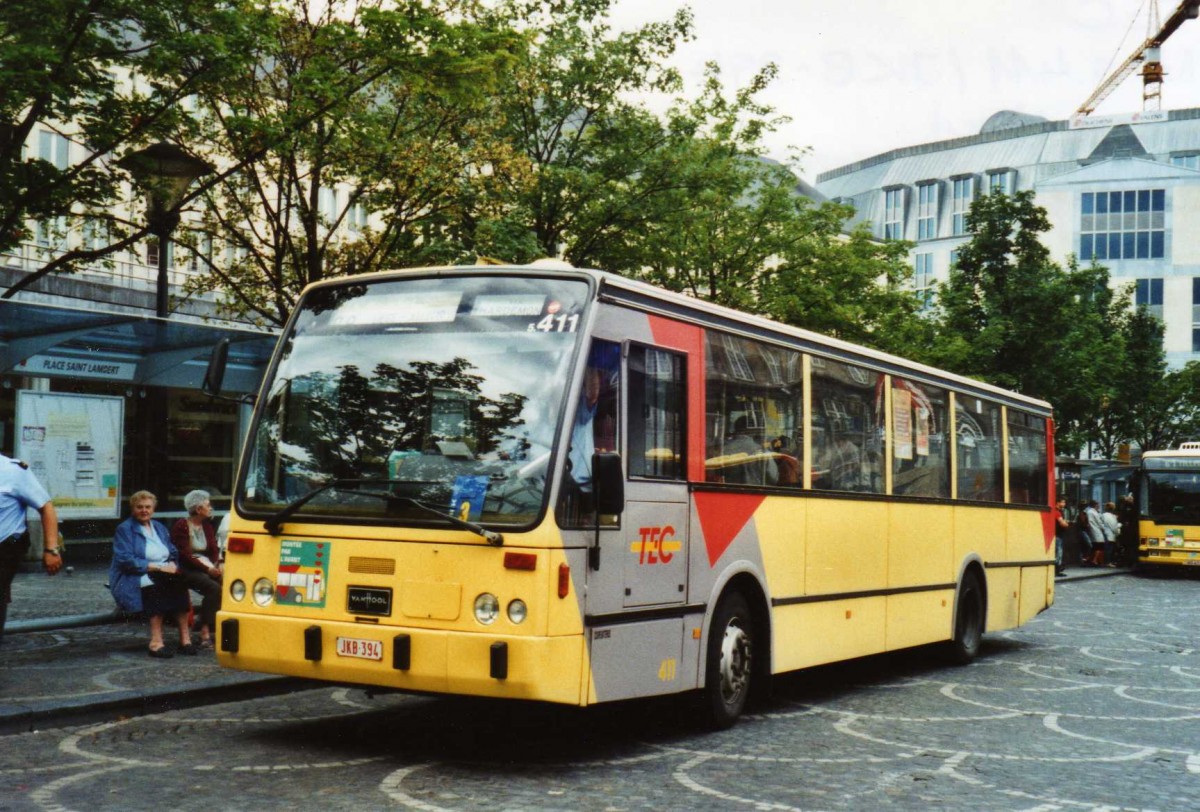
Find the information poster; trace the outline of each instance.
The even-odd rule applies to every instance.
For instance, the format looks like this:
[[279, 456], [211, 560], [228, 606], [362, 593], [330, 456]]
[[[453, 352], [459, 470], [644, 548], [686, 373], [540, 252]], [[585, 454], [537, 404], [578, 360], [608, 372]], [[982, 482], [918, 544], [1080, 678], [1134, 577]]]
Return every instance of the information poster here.
[[117, 397], [19, 391], [17, 403], [15, 448], [17, 457], [25, 462], [50, 494], [58, 515], [62, 519], [120, 518], [120, 469], [122, 457], [124, 400]]

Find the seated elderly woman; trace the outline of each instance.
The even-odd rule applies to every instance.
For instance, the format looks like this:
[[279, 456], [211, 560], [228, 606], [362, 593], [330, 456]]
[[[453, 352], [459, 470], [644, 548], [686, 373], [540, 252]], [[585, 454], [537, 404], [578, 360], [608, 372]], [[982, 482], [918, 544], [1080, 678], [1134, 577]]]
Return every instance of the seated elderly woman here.
[[186, 586], [201, 595], [203, 599], [199, 611], [199, 629], [202, 648], [212, 648], [212, 631], [216, 626], [216, 614], [220, 607], [222, 570], [216, 532], [211, 520], [212, 508], [208, 491], [196, 489], [184, 495], [184, 504], [189, 516], [177, 520], [171, 530], [171, 540], [179, 553], [182, 577]]
[[195, 655], [198, 651], [191, 641], [187, 619], [190, 603], [187, 587], [179, 576], [178, 552], [171, 542], [166, 527], [152, 519], [157, 501], [155, 495], [147, 491], [139, 491], [130, 496], [131, 516], [117, 526], [113, 544], [113, 556], [109, 572], [109, 582], [114, 598], [121, 609], [133, 613], [142, 613], [148, 617], [150, 629], [149, 657], [168, 658], [174, 656], [163, 641], [163, 617], [168, 614], [176, 620], [179, 629], [181, 654]]

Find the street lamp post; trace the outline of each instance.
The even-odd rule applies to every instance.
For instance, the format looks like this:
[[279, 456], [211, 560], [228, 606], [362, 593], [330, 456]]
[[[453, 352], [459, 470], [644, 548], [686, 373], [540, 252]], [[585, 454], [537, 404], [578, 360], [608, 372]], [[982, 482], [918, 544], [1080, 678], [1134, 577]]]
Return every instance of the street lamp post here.
[[128, 154], [117, 161], [117, 165], [129, 172], [138, 184], [148, 189], [147, 223], [149, 230], [158, 240], [158, 268], [156, 310], [159, 317], [168, 316], [168, 244], [171, 236], [180, 221], [179, 206], [188, 188], [196, 179], [212, 172], [214, 168], [205, 161], [189, 154], [174, 144], [160, 142]]

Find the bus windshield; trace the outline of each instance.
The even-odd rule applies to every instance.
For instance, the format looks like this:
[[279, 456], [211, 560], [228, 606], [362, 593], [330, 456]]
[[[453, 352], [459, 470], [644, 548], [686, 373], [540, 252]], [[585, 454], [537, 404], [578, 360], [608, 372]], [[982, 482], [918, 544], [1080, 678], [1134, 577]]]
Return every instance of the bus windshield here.
[[1200, 524], [1200, 457], [1151, 458], [1143, 460], [1142, 491], [1142, 503], [1150, 517], [1159, 523]]
[[474, 522], [528, 525], [542, 511], [548, 461], [589, 292], [586, 281], [482, 275], [415, 278], [315, 289], [304, 298], [265, 395], [253, 436], [239, 502], [248, 513], [276, 512], [312, 493], [292, 514], [309, 519], [428, 522], [437, 511]]

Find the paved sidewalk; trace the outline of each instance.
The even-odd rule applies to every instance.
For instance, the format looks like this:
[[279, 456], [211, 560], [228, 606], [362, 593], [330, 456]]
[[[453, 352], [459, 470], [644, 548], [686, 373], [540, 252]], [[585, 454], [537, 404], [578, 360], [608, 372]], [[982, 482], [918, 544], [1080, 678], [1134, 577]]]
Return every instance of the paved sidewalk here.
[[[41, 572], [22, 572], [17, 575], [0, 653], [0, 735], [47, 727], [93, 722], [256, 696], [270, 695], [297, 690], [313, 685], [305, 680], [233, 671], [219, 667], [211, 650], [199, 652], [197, 656], [160, 660], [147, 657], [148, 628], [145, 621], [120, 619], [107, 587], [107, 567], [91, 563], [50, 577]], [[178, 644], [177, 632], [169, 627], [165, 638]]]
[[[146, 653], [148, 633], [145, 621], [119, 619], [106, 584], [107, 567], [90, 563], [50, 578], [41, 572], [22, 572], [15, 578], [4, 642], [0, 647], [0, 735], [53, 726], [70, 725], [299, 690], [315, 684], [304, 680], [220, 669], [211, 650], [192, 657], [177, 656], [169, 660], [150, 659]], [[1056, 583], [1125, 574], [1125, 569], [1076, 567], [1068, 570]], [[167, 630], [167, 640], [178, 642], [173, 629]]]

